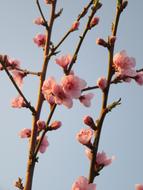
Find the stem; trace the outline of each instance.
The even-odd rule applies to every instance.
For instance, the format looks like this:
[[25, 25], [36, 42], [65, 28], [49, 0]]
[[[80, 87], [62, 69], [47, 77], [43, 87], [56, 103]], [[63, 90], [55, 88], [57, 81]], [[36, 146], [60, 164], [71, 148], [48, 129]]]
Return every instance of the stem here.
[[33, 173], [34, 175], [35, 161], [36, 161], [34, 155], [37, 139], [37, 130], [38, 132], [37, 124], [36, 124], [38, 119], [39, 119], [44, 99], [42, 94], [41, 91], [43, 83], [43, 82], [45, 79], [48, 65], [49, 61], [48, 54], [49, 54], [50, 46], [50, 42], [52, 29], [55, 17], [55, 13], [56, 5], [57, 0], [55, 0], [53, 4], [52, 5], [51, 15], [50, 20], [49, 28], [50, 29], [46, 30], [46, 42], [44, 50], [44, 60], [41, 74], [40, 79], [39, 89], [38, 93], [38, 97], [36, 109], [37, 113], [33, 118], [32, 130], [31, 135], [29, 147], [29, 154], [27, 166], [26, 178], [25, 187], [24, 185], [24, 190], [30, 190], [32, 189]]
[[[112, 44], [108, 49], [109, 55], [108, 68], [107, 85], [106, 89], [103, 91], [102, 100], [102, 105], [100, 114], [97, 126], [97, 131], [94, 139], [93, 146], [94, 149], [92, 158], [90, 166], [89, 179], [89, 183], [93, 183], [94, 179], [97, 175], [96, 171], [95, 171], [94, 167], [96, 160], [97, 151], [98, 151], [100, 137], [103, 124], [107, 111], [106, 110], [108, 98], [111, 82], [112, 77], [114, 73], [112, 66], [113, 62], [114, 46], [114, 44]], [[112, 36], [116, 36], [118, 26], [120, 15], [122, 11], [121, 10], [121, 6], [119, 7], [117, 7], [116, 12], [115, 20], [113, 25], [112, 32]]]

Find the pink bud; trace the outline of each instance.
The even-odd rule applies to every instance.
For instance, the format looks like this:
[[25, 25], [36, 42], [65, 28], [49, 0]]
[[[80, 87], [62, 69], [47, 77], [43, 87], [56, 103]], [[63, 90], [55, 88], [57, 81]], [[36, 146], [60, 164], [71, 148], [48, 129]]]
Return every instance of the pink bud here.
[[93, 27], [99, 23], [99, 17], [95, 17], [91, 20], [90, 24], [90, 28]]
[[110, 44], [113, 45], [114, 44], [116, 40], [116, 36], [110, 36], [109, 39]]
[[135, 77], [135, 81], [140, 85], [143, 85], [143, 71], [140, 72], [139, 71]]
[[71, 30], [72, 31], [78, 30], [79, 24], [80, 24], [79, 21], [75, 21], [72, 25]]
[[96, 44], [99, 45], [100, 45], [104, 47], [108, 47], [108, 46], [107, 42], [103, 39], [101, 38], [97, 38], [96, 40]]
[[93, 129], [95, 129], [96, 126], [95, 125], [93, 119], [89, 116], [84, 116], [83, 120], [84, 124], [85, 124]]
[[53, 123], [52, 121], [51, 127], [54, 131], [55, 130], [61, 127], [62, 123], [59, 121], [54, 121]]
[[39, 17], [35, 19], [34, 22], [35, 24], [39, 25], [43, 25], [44, 23], [43, 18], [41, 17]]
[[100, 89], [104, 90], [107, 86], [107, 79], [104, 77], [100, 77], [97, 81], [97, 85]]
[[38, 128], [40, 131], [46, 128], [46, 124], [45, 121], [38, 120], [37, 123]]

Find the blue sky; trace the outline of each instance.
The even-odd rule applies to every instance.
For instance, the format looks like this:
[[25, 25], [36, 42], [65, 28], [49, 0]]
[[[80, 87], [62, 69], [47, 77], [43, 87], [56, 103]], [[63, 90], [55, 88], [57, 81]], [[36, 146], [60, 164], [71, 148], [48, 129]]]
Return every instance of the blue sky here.
[[[109, 103], [119, 99], [121, 96], [122, 101], [121, 105], [108, 114], [103, 127], [99, 150], [103, 150], [110, 156], [115, 155], [116, 159], [111, 166], [105, 168], [95, 180], [98, 190], [121, 190], [119, 189], [129, 190], [134, 189], [134, 183], [143, 183], [142, 173], [143, 169], [142, 163], [143, 159], [142, 143], [143, 125], [142, 113], [143, 101], [142, 102], [143, 87], [138, 86], [134, 81], [129, 84], [112, 85], [110, 93]], [[63, 124], [62, 128], [57, 131], [48, 134], [50, 145], [46, 153], [40, 156], [39, 161], [36, 167], [33, 184], [33, 190], [46, 189], [59, 189], [64, 190], [71, 189], [71, 185], [78, 176], [88, 176], [89, 167], [89, 163], [84, 153], [84, 147], [77, 142], [75, 138], [76, 133], [83, 127], [82, 119], [84, 115], [90, 115], [96, 119], [99, 114], [101, 103], [101, 92], [96, 89], [94, 99], [90, 108], [86, 108], [80, 105], [76, 100], [72, 109], [68, 110], [64, 106], [59, 106], [54, 115], [53, 120], [61, 120]], [[31, 125], [31, 113], [25, 109], [21, 110], [10, 108], [10, 100], [18, 94], [3, 71], [0, 74], [0, 85], [1, 89], [0, 98], [0, 117], [1, 121], [0, 146], [1, 153], [0, 158], [0, 190], [14, 190], [13, 183], [18, 177], [25, 178], [26, 165], [27, 159], [27, 149], [28, 145], [27, 140], [23, 140], [18, 137], [19, 131], [23, 128], [29, 128]], [[34, 1], [27, 0], [23, 1], [13, 0], [14, 1], [1, 0], [0, 13], [0, 22], [1, 26], [0, 35], [0, 53], [9, 55], [11, 57], [21, 60], [21, 67], [36, 71], [40, 70], [42, 62], [42, 50], [33, 43], [33, 37], [38, 33], [44, 32], [43, 28], [33, 24], [33, 20], [40, 15]], [[89, 86], [95, 85], [97, 78], [107, 73], [107, 52], [104, 48], [97, 46], [95, 42], [98, 37], [106, 38], [110, 34], [111, 24], [115, 14], [115, 0], [108, 1], [102, 0], [103, 6], [96, 15], [100, 17], [100, 23], [96, 28], [89, 32], [79, 54], [78, 60], [74, 67], [74, 72], [82, 78], [86, 80]], [[137, 69], [143, 68], [142, 38], [143, 30], [142, 22], [143, 14], [142, 9], [143, 5], [143, 1], [136, 1], [130, 0], [127, 8], [122, 15], [120, 20], [115, 53], [125, 49], [129, 55], [136, 58]], [[63, 14], [55, 23], [52, 36], [53, 42], [57, 43], [73, 22], [87, 1], [78, 0], [58, 0], [58, 9], [63, 8]], [[28, 76], [24, 82], [23, 91], [33, 105], [36, 103], [38, 79], [32, 76]], [[64, 55], [68, 53], [73, 54], [75, 45], [77, 44], [78, 38], [82, 31], [85, 21], [84, 19], [80, 26], [80, 30], [73, 33], [65, 43], [60, 48], [61, 52], [59, 55]], [[54, 63], [55, 57], [51, 61], [47, 77], [52, 75], [59, 81], [62, 73], [58, 66]], [[47, 115], [48, 105], [45, 102], [41, 119], [46, 119]], [[49, 16], [49, 9], [44, 6], [43, 0], [41, 0], [41, 4], [44, 10], [45, 15]]]

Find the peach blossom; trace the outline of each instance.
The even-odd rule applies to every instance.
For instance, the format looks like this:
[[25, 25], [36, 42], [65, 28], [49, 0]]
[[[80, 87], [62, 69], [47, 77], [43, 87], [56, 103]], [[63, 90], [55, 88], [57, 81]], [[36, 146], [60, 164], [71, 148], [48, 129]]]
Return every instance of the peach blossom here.
[[72, 188], [71, 190], [96, 190], [96, 184], [90, 183], [89, 183], [87, 178], [83, 176], [79, 176], [81, 177], [77, 177], [79, 178], [73, 183]]

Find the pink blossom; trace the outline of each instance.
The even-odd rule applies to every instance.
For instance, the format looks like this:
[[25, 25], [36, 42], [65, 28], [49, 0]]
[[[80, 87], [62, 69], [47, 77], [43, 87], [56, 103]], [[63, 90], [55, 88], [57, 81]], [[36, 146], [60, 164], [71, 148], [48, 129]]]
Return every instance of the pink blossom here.
[[97, 81], [97, 85], [100, 89], [104, 90], [107, 86], [107, 79], [104, 77], [100, 77]]
[[53, 123], [52, 121], [51, 127], [52, 129], [56, 129], [60, 128], [62, 124], [61, 121], [54, 121]]
[[72, 97], [70, 97], [65, 94], [61, 85], [55, 84], [54, 86], [53, 84], [52, 92], [54, 96], [55, 103], [61, 105], [62, 104], [66, 106], [67, 108], [71, 108], [73, 104], [73, 102], [71, 98]]
[[129, 57], [126, 53], [127, 52], [123, 50], [123, 51], [120, 52], [114, 55], [113, 60], [114, 66], [117, 76], [121, 78], [128, 77], [135, 77], [137, 73], [136, 72], [134, 68], [136, 64], [136, 63], [135, 59], [133, 57]]
[[[9, 58], [6, 54], [6, 58], [5, 65], [6, 66], [8, 70], [12, 70], [15, 69], [20, 68], [20, 61], [16, 59], [13, 59]], [[3, 67], [0, 63], [0, 70], [3, 70]], [[4, 56], [1, 56], [2, 61], [4, 61]]]
[[64, 69], [68, 68], [67, 67], [70, 63], [72, 59], [72, 56], [68, 54], [69, 55], [61, 56], [61, 57], [56, 59], [56, 63]]
[[37, 123], [37, 124], [39, 131], [40, 131], [46, 128], [46, 124], [45, 121], [38, 120]]
[[91, 139], [93, 134], [93, 131], [90, 129], [82, 129], [77, 133], [76, 138], [81, 144], [86, 145], [90, 144]]
[[94, 96], [94, 94], [90, 93], [88, 93], [88, 94], [80, 96], [79, 99], [82, 104], [86, 107], [90, 107], [91, 105], [91, 100]]
[[143, 184], [136, 184], [135, 186], [135, 190], [143, 190]]
[[83, 121], [85, 125], [90, 126], [93, 130], [95, 128], [95, 124], [93, 118], [89, 116], [84, 116]]
[[88, 181], [86, 177], [82, 176], [79, 176], [81, 177], [77, 177], [79, 178], [73, 183], [72, 188], [71, 190], [96, 190], [96, 184], [90, 183]]
[[12, 71], [13, 75], [13, 78], [18, 86], [21, 87], [23, 83], [23, 78], [26, 76], [24, 72], [16, 70], [14, 70]]
[[76, 98], [75, 99], [79, 98], [81, 94], [81, 90], [86, 86], [86, 84], [85, 80], [81, 79], [78, 77], [74, 75], [73, 75], [69, 74], [71, 75], [65, 76], [63, 77], [61, 81], [62, 86], [65, 93], [68, 96], [72, 98]]
[[35, 19], [34, 22], [35, 24], [39, 25], [43, 25], [44, 23], [43, 18], [41, 17], [39, 17]]
[[90, 25], [90, 27], [93, 27], [99, 23], [99, 17], [95, 17], [91, 20]]
[[25, 128], [20, 131], [19, 136], [22, 138], [29, 138], [31, 135], [31, 129]]
[[[112, 162], [115, 158], [115, 156], [110, 157], [112, 158], [107, 157], [106, 153], [103, 151], [100, 153], [99, 151], [96, 156], [96, 161], [95, 165], [100, 166], [106, 166], [112, 163]], [[87, 157], [91, 160], [92, 158], [92, 153], [90, 149], [85, 149], [85, 153]]]
[[[44, 153], [49, 145], [49, 143], [47, 139], [47, 136], [44, 136], [44, 137], [41, 144], [39, 149], [40, 153]], [[38, 139], [39, 141], [39, 138]]]
[[46, 39], [46, 35], [44, 34], [38, 34], [33, 38], [34, 44], [35, 42], [38, 46], [39, 47], [44, 47], [45, 45]]
[[143, 85], [143, 71], [140, 72], [139, 71], [135, 77], [135, 81], [140, 85]]
[[26, 107], [26, 103], [24, 101], [23, 97], [21, 97], [20, 95], [18, 96], [11, 101], [11, 106], [14, 108], [19, 108]]
[[98, 152], [96, 158], [96, 162], [98, 165], [102, 165], [106, 166], [112, 163], [112, 162], [115, 158], [115, 156], [110, 157], [112, 158], [107, 157], [106, 153], [104, 151], [100, 152], [102, 153]]
[[55, 79], [53, 78], [55, 77], [49, 77], [48, 79], [43, 82], [42, 91], [43, 94], [45, 99], [46, 99], [51, 105], [55, 103], [55, 100], [53, 94], [52, 96], [52, 91], [53, 87], [56, 83]]
[[79, 24], [80, 24], [79, 21], [75, 21], [72, 25], [71, 30], [72, 31], [78, 30]]

